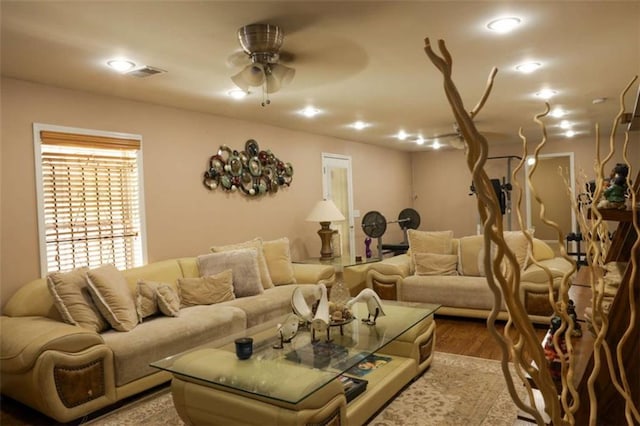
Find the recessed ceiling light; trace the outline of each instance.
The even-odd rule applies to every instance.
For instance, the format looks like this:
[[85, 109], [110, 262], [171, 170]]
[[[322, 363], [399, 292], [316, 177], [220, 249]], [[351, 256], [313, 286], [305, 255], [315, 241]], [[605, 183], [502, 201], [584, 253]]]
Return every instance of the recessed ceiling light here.
[[242, 99], [246, 97], [250, 92], [242, 90], [243, 89], [232, 89], [227, 92], [227, 94], [231, 97], [235, 99]]
[[439, 140], [438, 142], [437, 140], [433, 142], [432, 147], [433, 149], [437, 150], [442, 146], [439, 142]]
[[108, 66], [116, 71], [124, 73], [125, 72], [130, 70], [135, 67], [135, 63], [129, 60], [125, 59], [113, 59], [106, 62]]
[[311, 118], [321, 113], [319, 109], [312, 106], [308, 106], [299, 111], [300, 114], [306, 117]]
[[487, 28], [495, 32], [500, 33], [507, 33], [511, 31], [521, 23], [520, 19], [516, 17], [504, 17], [506, 18], [501, 18], [490, 21], [487, 25]]
[[572, 130], [568, 130], [565, 132], [565, 136], [569, 138], [573, 138], [571, 137], [575, 136], [576, 132]]
[[406, 140], [409, 135], [403, 130], [401, 130], [396, 134], [396, 138], [399, 140]]
[[528, 63], [523, 63], [516, 66], [516, 70], [522, 73], [528, 74], [533, 72], [540, 68], [542, 64], [538, 62], [526, 62]]
[[361, 130], [365, 128], [370, 126], [370, 124], [362, 121], [357, 121], [353, 123], [350, 126], [357, 130]]
[[557, 91], [549, 89], [543, 89], [535, 94], [536, 96], [541, 98], [547, 100], [551, 98], [557, 94]]
[[528, 157], [526, 163], [527, 161], [527, 165], [532, 166], [536, 163], [536, 161], [535, 157], [531, 156], [533, 157]]
[[566, 111], [560, 108], [555, 108], [555, 109], [551, 111], [550, 115], [553, 117], [558, 118], [560, 118], [566, 115]]
[[422, 136], [418, 136], [415, 142], [418, 145], [423, 145], [425, 142]]
[[560, 128], [565, 129], [569, 129], [573, 126], [572, 125], [569, 121], [565, 120], [562, 120], [560, 124]]

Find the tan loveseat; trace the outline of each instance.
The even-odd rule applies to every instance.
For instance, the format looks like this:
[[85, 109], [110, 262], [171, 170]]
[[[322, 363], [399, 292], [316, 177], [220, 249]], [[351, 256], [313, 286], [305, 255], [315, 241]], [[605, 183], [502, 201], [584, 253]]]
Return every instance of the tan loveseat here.
[[[279, 285], [278, 279], [273, 280], [275, 285], [258, 294], [212, 304], [204, 304], [180, 308], [175, 317], [158, 314], [144, 319], [129, 331], [117, 331], [112, 328], [100, 332], [65, 322], [54, 302], [54, 298], [45, 278], [31, 281], [18, 290], [5, 305], [1, 319], [0, 374], [2, 394], [19, 401], [61, 422], [68, 422], [169, 380], [170, 375], [150, 367], [149, 363], [217, 338], [223, 337], [290, 311], [291, 294], [298, 285], [334, 279], [334, 270], [332, 266], [293, 264], [282, 256], [282, 251], [266, 250], [266, 241], [264, 254], [275, 279], [281, 271], [274, 271], [272, 266], [284, 261], [291, 269], [295, 283]], [[181, 258], [161, 261], [121, 272], [128, 286], [129, 297], [136, 299], [139, 280], [165, 283], [175, 288], [179, 279], [200, 277], [199, 258]], [[306, 297], [312, 297], [312, 286], [304, 286]]]
[[[419, 242], [420, 238], [428, 234], [440, 237], [444, 234], [450, 235], [450, 244], [445, 244], [439, 254], [448, 266], [443, 267], [439, 258], [425, 256], [424, 265], [416, 267], [415, 258], [416, 252], [415, 247], [410, 249], [408, 253], [388, 258], [368, 266], [365, 284], [376, 291], [383, 298], [404, 301], [441, 304], [438, 315], [447, 315], [480, 318], [488, 318], [493, 305], [493, 294], [489, 288], [482, 266], [483, 252], [483, 236], [479, 235], [452, 239], [452, 233], [425, 232], [410, 230], [409, 237], [410, 246], [412, 237]], [[532, 322], [548, 323], [553, 312], [549, 299], [547, 275], [542, 268], [532, 263], [528, 257], [532, 251], [533, 258], [549, 270], [553, 278], [553, 288], [556, 296], [563, 275], [571, 270], [572, 266], [570, 262], [556, 255], [548, 245], [539, 239], [533, 239], [533, 250], [529, 249], [525, 237], [518, 232], [509, 233], [508, 243], [512, 243], [514, 252], [521, 266], [519, 296]], [[506, 319], [508, 315], [503, 300], [498, 319]], [[443, 273], [442, 267], [447, 273]]]

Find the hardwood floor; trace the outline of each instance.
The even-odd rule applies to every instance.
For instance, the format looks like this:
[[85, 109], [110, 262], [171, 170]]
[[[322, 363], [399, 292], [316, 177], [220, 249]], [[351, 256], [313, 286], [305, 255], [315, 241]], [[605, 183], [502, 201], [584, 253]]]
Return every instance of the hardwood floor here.
[[[436, 316], [436, 351], [469, 356], [474, 357], [497, 360], [501, 359], [501, 353], [498, 345], [495, 340], [491, 335], [487, 328], [486, 320], [482, 319], [476, 319]], [[539, 325], [535, 327], [540, 342], [547, 330], [547, 326]], [[502, 333], [504, 329], [504, 322], [500, 321], [495, 324], [498, 332]]]
[[[464, 355], [474, 357], [499, 360], [501, 356], [498, 346], [487, 329], [486, 320], [478, 319], [436, 316], [436, 351]], [[5, 397], [0, 398], [0, 425], [5, 426], [51, 426], [60, 424], [43, 416], [31, 409]], [[541, 342], [547, 329], [545, 325], [536, 326], [536, 332]], [[499, 332], [503, 332], [504, 322], [500, 322], [496, 324]], [[81, 423], [81, 419], [66, 425], [76, 425]]]

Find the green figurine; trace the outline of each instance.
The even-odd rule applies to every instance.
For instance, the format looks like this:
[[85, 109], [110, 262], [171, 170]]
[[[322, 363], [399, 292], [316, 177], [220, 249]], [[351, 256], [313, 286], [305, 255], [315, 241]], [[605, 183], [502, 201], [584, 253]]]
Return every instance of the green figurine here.
[[627, 178], [629, 170], [627, 164], [619, 163], [612, 169], [609, 186], [603, 191], [604, 198], [598, 203], [597, 207], [603, 209], [626, 209], [625, 200], [625, 196], [628, 188], [627, 185]]

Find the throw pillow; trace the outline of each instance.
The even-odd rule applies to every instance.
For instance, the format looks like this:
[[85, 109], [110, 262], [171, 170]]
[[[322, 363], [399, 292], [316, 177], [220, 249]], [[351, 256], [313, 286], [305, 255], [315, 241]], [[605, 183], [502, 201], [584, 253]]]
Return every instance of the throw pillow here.
[[415, 253], [452, 254], [452, 247], [453, 231], [420, 231], [409, 229], [407, 232], [408, 241], [411, 252], [411, 274], [415, 273], [416, 262], [415, 261]]
[[231, 269], [227, 269], [217, 274], [196, 278], [178, 278], [178, 284], [179, 294], [182, 307], [213, 304], [235, 299], [233, 283], [233, 274]]
[[552, 248], [548, 244], [541, 240], [534, 238], [533, 241], [533, 246], [532, 250], [533, 254], [533, 258], [538, 261], [546, 260], [554, 258], [555, 254]]
[[240, 249], [231, 251], [198, 256], [197, 258], [198, 266], [201, 276], [207, 276], [217, 274], [228, 269], [232, 270], [233, 286], [234, 293], [236, 298], [260, 294], [264, 292], [260, 279], [260, 275], [258, 266], [256, 249]]
[[256, 251], [261, 283], [264, 289], [273, 288], [274, 284], [270, 275], [264, 253], [262, 239], [257, 238], [252, 240], [241, 243], [223, 246], [214, 246], [209, 249], [213, 252], [218, 253], [241, 249], [253, 249]]
[[175, 289], [170, 286], [166, 284], [160, 284], [156, 289], [157, 300], [157, 304], [159, 309], [164, 315], [176, 317], [179, 316], [180, 304], [181, 304], [179, 296]]
[[139, 280], [136, 287], [136, 311], [140, 323], [145, 318], [158, 313], [157, 295], [155, 290], [163, 283]]
[[415, 275], [458, 275], [457, 268], [456, 270], [458, 256], [454, 254], [415, 253], [416, 269]]
[[504, 239], [507, 246], [513, 253], [521, 270], [527, 266], [530, 249], [527, 237], [523, 233], [522, 231], [504, 231], [503, 234]]
[[107, 264], [87, 272], [88, 284], [89, 291], [96, 305], [101, 313], [113, 328], [119, 331], [131, 331], [138, 323], [138, 319], [134, 297], [122, 273], [113, 264]]
[[52, 296], [56, 307], [65, 322], [98, 332], [101, 332], [109, 328], [109, 325], [99, 312], [91, 297], [87, 285], [86, 273], [90, 270], [86, 267], [81, 267], [68, 272], [54, 272], [47, 275], [47, 282], [48, 288]]
[[479, 266], [479, 262], [483, 262], [479, 256], [480, 251], [483, 247], [484, 241], [484, 235], [475, 235], [473, 236], [467, 236], [459, 239], [458, 250], [458, 259], [459, 257], [458, 270], [460, 275], [469, 276], [481, 276]]
[[290, 251], [289, 239], [285, 237], [280, 239], [269, 241], [263, 241], [263, 248], [270, 276], [274, 285], [295, 284], [296, 280], [294, 274]]

